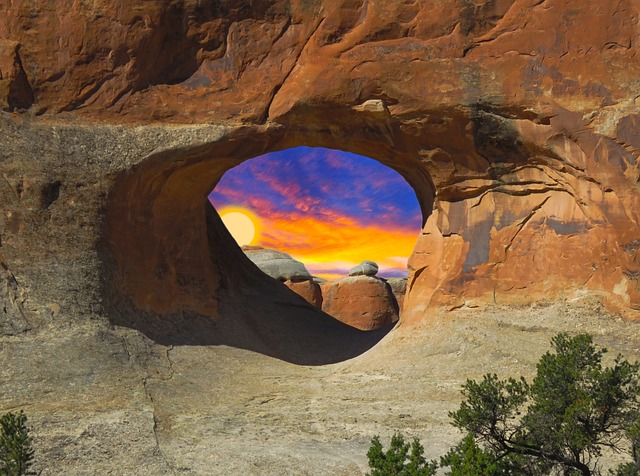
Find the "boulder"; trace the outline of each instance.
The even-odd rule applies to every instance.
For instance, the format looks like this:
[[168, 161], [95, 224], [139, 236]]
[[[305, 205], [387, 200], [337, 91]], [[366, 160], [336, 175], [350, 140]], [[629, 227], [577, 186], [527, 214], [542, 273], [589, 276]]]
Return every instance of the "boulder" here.
[[321, 285], [322, 295], [322, 310], [337, 319], [353, 327], [363, 330], [374, 330], [388, 325], [398, 320], [398, 313], [391, 287], [383, 279], [367, 276], [354, 276], [344, 278]]
[[374, 276], [378, 273], [379, 267], [375, 262], [371, 261], [362, 261], [361, 263], [350, 270], [349, 276]]
[[269, 276], [275, 279], [283, 282], [288, 281], [292, 281], [296, 282], [312, 280], [313, 278], [304, 265], [304, 264], [292, 258], [289, 254], [273, 249], [252, 246], [248, 246], [242, 248], [248, 258], [262, 271]]
[[322, 294], [319, 284], [311, 280], [307, 280], [305, 281], [296, 282], [290, 281], [286, 281], [284, 284], [290, 289], [305, 299], [309, 303], [318, 308], [322, 308]]

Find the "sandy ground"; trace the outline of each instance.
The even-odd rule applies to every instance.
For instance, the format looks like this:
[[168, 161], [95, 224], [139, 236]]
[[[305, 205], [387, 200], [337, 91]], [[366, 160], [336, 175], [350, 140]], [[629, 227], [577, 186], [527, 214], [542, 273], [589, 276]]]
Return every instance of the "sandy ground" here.
[[353, 360], [317, 367], [293, 365], [267, 356], [224, 346], [158, 346], [128, 328], [108, 329], [95, 324], [82, 327], [50, 329], [30, 337], [0, 339], [2, 366], [0, 370], [0, 411], [24, 408], [32, 423], [37, 453], [37, 465], [44, 475], [162, 475], [365, 475], [366, 453], [373, 435], [380, 434], [385, 443], [395, 430], [422, 440], [428, 457], [439, 457], [461, 437], [449, 423], [447, 412], [457, 408], [463, 381], [491, 372], [503, 377], [533, 374], [538, 358], [549, 349], [550, 338], [559, 331], [592, 333], [597, 343], [610, 349], [609, 358], [620, 352], [630, 360], [640, 359], [640, 322], [627, 322], [605, 312], [598, 302], [587, 297], [580, 300], [516, 308], [496, 306], [434, 314], [417, 326], [399, 326], [375, 347]]

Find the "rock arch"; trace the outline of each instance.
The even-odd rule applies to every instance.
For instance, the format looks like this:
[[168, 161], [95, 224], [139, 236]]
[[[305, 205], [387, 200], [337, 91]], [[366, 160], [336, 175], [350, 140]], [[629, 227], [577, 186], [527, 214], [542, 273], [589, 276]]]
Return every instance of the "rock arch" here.
[[[215, 160], [220, 170], [252, 155], [301, 144], [348, 150], [389, 162], [415, 189], [427, 220], [413, 256], [403, 325], [422, 320], [432, 308], [555, 299], [581, 292], [597, 294], [611, 307], [635, 318], [640, 312], [640, 169], [639, 110], [637, 99], [638, 7], [630, 1], [608, 4], [590, 0], [578, 10], [563, 2], [495, 2], [473, 11], [457, 0], [419, 3], [322, 1], [282, 2], [264, 0], [248, 8], [242, 2], [226, 1], [223, 12], [212, 2], [176, 2], [170, 13], [150, 2], [138, 11], [117, 8], [112, 1], [99, 5], [76, 3], [56, 22], [55, 4], [36, 10], [23, 3], [1, 7], [0, 131], [2, 135], [0, 195], [4, 208], [0, 228], [3, 310], [10, 323], [25, 320], [27, 328], [63, 315], [69, 320], [95, 318], [129, 325], [137, 314], [150, 335], [180, 338], [184, 322], [225, 322], [222, 304], [234, 292], [230, 284], [243, 272], [231, 254], [218, 253], [225, 245], [216, 226], [205, 228], [204, 189], [216, 181], [206, 162]], [[245, 334], [256, 350], [273, 353], [288, 346], [274, 329], [254, 332], [263, 315], [247, 313], [244, 329], [226, 328], [227, 341], [242, 346]], [[193, 272], [205, 259], [213, 262], [209, 272]], [[540, 31], [562, 31], [561, 35], [540, 35]]]
[[[635, 281], [638, 228], [628, 226], [629, 201], [623, 199], [628, 180], [619, 162], [632, 159], [624, 149], [611, 143], [603, 156], [603, 141], [589, 134], [573, 139], [557, 135], [558, 121], [570, 120], [572, 115], [550, 118], [472, 108], [435, 113], [418, 127], [397, 122], [385, 113], [365, 107], [330, 111], [331, 122], [321, 120], [322, 114], [293, 111], [288, 119], [265, 128], [241, 127], [224, 133], [219, 140], [206, 139], [198, 146], [172, 148], [151, 154], [132, 170], [122, 173], [110, 194], [104, 230], [111, 272], [108, 285], [118, 323], [140, 327], [121, 313], [123, 296], [137, 311], [147, 314], [141, 329], [166, 342], [186, 337], [190, 323], [198, 322], [192, 332], [204, 343], [219, 342], [252, 347], [246, 342], [259, 342], [259, 350], [279, 355], [285, 342], [295, 341], [279, 324], [269, 330], [264, 316], [289, 315], [293, 305], [297, 314], [309, 313], [309, 322], [314, 321], [313, 312], [287, 300], [263, 282], [251, 281], [248, 264], [223, 228], [213, 209], [203, 210], [204, 197], [226, 170], [255, 155], [301, 144], [343, 149], [373, 157], [402, 174], [416, 191], [426, 221], [409, 264], [410, 272], [404, 322], [409, 323], [422, 319], [429, 308], [475, 306], [484, 302], [525, 303], [593, 291], [618, 309], [638, 308], [638, 289]], [[264, 309], [244, 309], [239, 303], [247, 300], [247, 288], [254, 300], [258, 294], [273, 296]], [[214, 327], [205, 333], [200, 324], [215, 321]], [[321, 332], [312, 326], [308, 332]]]
[[[350, 148], [354, 152], [365, 153], [399, 172], [415, 190], [426, 219], [432, 207], [433, 189], [429, 175], [419, 165], [418, 157], [392, 148], [376, 139], [377, 131], [365, 129], [337, 134], [333, 131], [301, 132], [277, 126], [263, 130], [243, 128], [226, 133], [218, 140], [205, 138], [202, 145], [180, 148], [172, 148], [151, 154], [130, 170], [120, 173], [109, 195], [103, 231], [104, 294], [114, 323], [133, 327], [164, 343], [188, 342], [201, 344], [222, 343], [247, 347], [294, 361], [313, 362], [340, 359], [355, 355], [376, 342], [385, 332], [361, 333], [341, 325], [319, 311], [294, 298], [279, 284], [260, 276], [229, 235], [216, 212], [204, 199], [227, 170], [257, 155], [298, 145]], [[358, 136], [364, 146], [347, 144], [343, 139], [348, 136]]]

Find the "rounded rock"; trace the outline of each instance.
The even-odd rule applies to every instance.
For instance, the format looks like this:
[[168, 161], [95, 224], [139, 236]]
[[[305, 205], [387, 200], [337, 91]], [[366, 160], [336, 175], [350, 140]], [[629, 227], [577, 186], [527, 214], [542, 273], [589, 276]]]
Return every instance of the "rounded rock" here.
[[383, 279], [367, 276], [355, 276], [344, 278], [321, 285], [322, 295], [322, 311], [353, 327], [363, 330], [375, 330], [389, 325], [398, 320], [397, 306], [390, 286]]
[[370, 261], [362, 261], [361, 263], [350, 270], [349, 275], [350, 277], [357, 276], [375, 276], [378, 272], [379, 268], [376, 262]]
[[275, 279], [283, 282], [288, 281], [297, 282], [313, 280], [313, 276], [309, 273], [304, 264], [292, 258], [289, 254], [273, 249], [252, 246], [242, 247], [246, 255], [262, 272]]

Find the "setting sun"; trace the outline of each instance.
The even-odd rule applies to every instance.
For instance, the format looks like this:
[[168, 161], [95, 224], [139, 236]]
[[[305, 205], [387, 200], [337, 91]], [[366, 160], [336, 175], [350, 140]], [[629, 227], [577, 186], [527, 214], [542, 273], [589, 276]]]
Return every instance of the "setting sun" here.
[[255, 215], [247, 209], [239, 208], [225, 208], [220, 212], [220, 216], [224, 224], [239, 246], [250, 245], [256, 239], [258, 232], [257, 219]]

